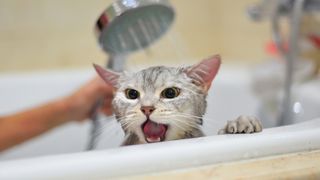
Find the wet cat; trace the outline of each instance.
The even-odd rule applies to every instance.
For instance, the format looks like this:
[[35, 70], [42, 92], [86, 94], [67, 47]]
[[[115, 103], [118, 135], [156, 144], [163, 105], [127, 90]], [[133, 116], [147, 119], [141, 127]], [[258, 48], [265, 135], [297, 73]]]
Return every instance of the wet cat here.
[[[218, 71], [221, 63], [220, 56], [217, 55], [204, 60], [197, 64], [189, 67], [169, 67], [161, 66], [151, 67], [135, 73], [130, 74], [126, 73], [117, 73], [104, 69], [98, 65], [94, 65], [95, 69], [105, 82], [114, 87], [116, 91], [112, 104], [114, 109], [115, 116], [125, 133], [125, 138], [123, 145], [141, 144], [180, 139], [199, 137], [204, 136], [203, 132], [201, 131], [202, 117], [205, 113], [207, 104], [206, 99], [207, 94], [212, 82]], [[233, 121], [229, 121], [226, 126], [219, 131], [218, 134], [233, 133], [247, 133], [260, 132], [262, 129], [261, 123], [256, 118], [248, 116], [241, 116]]]

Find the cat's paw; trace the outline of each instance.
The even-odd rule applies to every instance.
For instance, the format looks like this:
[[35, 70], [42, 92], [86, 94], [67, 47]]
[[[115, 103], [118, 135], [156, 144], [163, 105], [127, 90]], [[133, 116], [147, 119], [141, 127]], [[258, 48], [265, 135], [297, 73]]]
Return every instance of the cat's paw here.
[[243, 116], [239, 116], [236, 120], [228, 121], [225, 127], [218, 131], [218, 134], [228, 134], [245, 133], [250, 133], [261, 132], [262, 130], [262, 125], [260, 121], [256, 117], [250, 116], [245, 116], [241, 115]]

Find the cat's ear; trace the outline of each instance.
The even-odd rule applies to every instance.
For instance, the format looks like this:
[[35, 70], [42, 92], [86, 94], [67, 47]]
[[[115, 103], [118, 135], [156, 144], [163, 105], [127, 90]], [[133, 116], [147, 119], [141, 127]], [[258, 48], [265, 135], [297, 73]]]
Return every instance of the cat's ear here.
[[116, 72], [114, 72], [110, 70], [105, 69], [102, 67], [98, 65], [94, 64], [93, 65], [96, 71], [103, 80], [108, 84], [114, 87], [115, 88], [117, 87], [119, 76], [120, 78], [120, 74]]
[[199, 63], [195, 65], [190, 67], [191, 68], [186, 69], [185, 74], [186, 72], [187, 76], [191, 78], [196, 85], [202, 86], [205, 92], [207, 92], [209, 89], [211, 85], [212, 81], [216, 75], [219, 69], [221, 63], [221, 59], [219, 55], [215, 55], [213, 56], [203, 60]]

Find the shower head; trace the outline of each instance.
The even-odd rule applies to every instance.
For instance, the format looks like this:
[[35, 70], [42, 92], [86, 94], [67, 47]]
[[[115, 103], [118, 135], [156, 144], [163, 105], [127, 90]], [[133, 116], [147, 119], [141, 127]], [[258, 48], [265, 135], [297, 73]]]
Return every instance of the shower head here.
[[174, 10], [169, 3], [168, 0], [116, 0], [104, 11], [97, 21], [96, 26], [96, 34], [100, 45], [104, 51], [112, 55], [125, 55], [147, 47], [157, 40], [168, 30], [174, 19]]

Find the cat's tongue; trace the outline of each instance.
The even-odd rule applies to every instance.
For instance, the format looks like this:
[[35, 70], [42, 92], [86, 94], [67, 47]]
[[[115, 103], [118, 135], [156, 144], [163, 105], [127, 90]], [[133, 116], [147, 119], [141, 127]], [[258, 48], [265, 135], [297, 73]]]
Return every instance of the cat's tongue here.
[[164, 124], [160, 124], [153, 122], [149, 120], [147, 120], [143, 127], [143, 131], [145, 135], [146, 139], [149, 143], [154, 142], [158, 142], [163, 140], [166, 132], [167, 128]]

